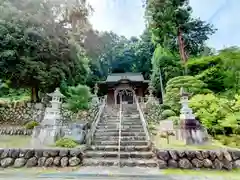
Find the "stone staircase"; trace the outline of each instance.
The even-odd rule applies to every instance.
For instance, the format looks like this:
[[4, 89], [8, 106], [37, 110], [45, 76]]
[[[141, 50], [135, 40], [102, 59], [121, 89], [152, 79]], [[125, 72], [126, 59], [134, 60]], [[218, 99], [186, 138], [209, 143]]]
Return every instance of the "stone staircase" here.
[[151, 147], [146, 139], [146, 135], [143, 128], [136, 105], [123, 105], [121, 129], [120, 154], [120, 162], [119, 159], [119, 121], [119, 107], [106, 107], [99, 123], [96, 130], [93, 140], [92, 146], [86, 150], [84, 157], [83, 164], [85, 166], [127, 166], [132, 167], [136, 166], [143, 167], [155, 167], [158, 165], [154, 159], [154, 155], [151, 150]]

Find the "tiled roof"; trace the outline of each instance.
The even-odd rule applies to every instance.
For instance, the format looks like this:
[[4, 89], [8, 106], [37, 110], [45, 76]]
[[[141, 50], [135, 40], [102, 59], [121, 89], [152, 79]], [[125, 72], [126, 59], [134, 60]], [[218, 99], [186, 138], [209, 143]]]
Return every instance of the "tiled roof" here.
[[108, 76], [106, 82], [117, 82], [124, 79], [125, 80], [135, 81], [140, 82], [144, 81], [143, 75], [140, 73], [113, 73], [109, 75]]

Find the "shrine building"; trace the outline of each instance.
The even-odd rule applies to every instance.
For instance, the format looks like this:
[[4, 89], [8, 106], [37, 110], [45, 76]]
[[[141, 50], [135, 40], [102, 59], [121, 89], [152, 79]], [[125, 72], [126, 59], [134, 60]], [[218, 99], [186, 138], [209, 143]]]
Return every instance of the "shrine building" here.
[[146, 94], [148, 94], [148, 88], [149, 80], [144, 80], [143, 74], [139, 73], [111, 73], [113, 74], [109, 74], [106, 80], [98, 83], [98, 87], [103, 90], [107, 96], [107, 104], [120, 104], [120, 100], [124, 104], [133, 104], [135, 103], [134, 96], [138, 98], [145, 97]]

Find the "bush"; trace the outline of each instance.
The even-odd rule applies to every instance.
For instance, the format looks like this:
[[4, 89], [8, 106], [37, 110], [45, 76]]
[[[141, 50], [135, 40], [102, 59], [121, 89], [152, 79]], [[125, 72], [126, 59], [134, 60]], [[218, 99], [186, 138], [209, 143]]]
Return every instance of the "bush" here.
[[90, 108], [91, 95], [90, 88], [87, 86], [83, 85], [79, 85], [75, 87], [69, 87], [68, 92], [69, 97], [67, 101], [67, 103], [68, 109], [74, 112], [78, 112], [80, 110], [85, 110]]
[[240, 136], [238, 135], [234, 135], [226, 136], [222, 135], [218, 135], [214, 138], [219, 141], [224, 145], [236, 148], [239, 148], [240, 146]]
[[224, 98], [220, 98], [216, 96], [213, 94], [209, 94], [205, 95], [196, 95], [190, 99], [190, 105], [198, 118], [199, 118], [201, 123], [210, 131], [208, 132], [215, 133], [224, 132], [228, 134], [235, 133], [240, 133], [239, 130], [240, 115], [239, 111], [240, 107], [240, 96], [235, 96], [235, 100], [229, 100]]
[[176, 116], [172, 116], [167, 118], [168, 120], [172, 120], [174, 124], [174, 125], [178, 125], [180, 120], [180, 117]]
[[39, 122], [35, 121], [31, 121], [29, 122], [25, 125], [26, 130], [27, 129], [34, 129], [35, 126], [39, 126]]
[[163, 119], [167, 119], [167, 118], [172, 116], [176, 116], [176, 113], [173, 111], [169, 109], [168, 110], [164, 110], [161, 114], [161, 118]]
[[162, 111], [165, 110], [171, 109], [171, 107], [165, 104], [160, 104], [159, 106]]
[[57, 143], [55, 143], [57, 147], [72, 148], [76, 147], [78, 144], [73, 140], [69, 138], [60, 138], [60, 139], [55, 142]]
[[199, 81], [196, 77], [190, 76], [179, 76], [181, 77], [176, 77], [171, 79], [167, 82], [165, 98], [164, 99], [164, 104], [165, 104], [171, 107], [172, 111], [173, 109], [175, 113], [180, 111], [180, 91], [181, 87], [183, 87], [185, 91], [186, 91], [192, 95], [199, 94], [204, 94], [212, 92], [210, 90], [206, 88], [208, 86], [200, 80]]

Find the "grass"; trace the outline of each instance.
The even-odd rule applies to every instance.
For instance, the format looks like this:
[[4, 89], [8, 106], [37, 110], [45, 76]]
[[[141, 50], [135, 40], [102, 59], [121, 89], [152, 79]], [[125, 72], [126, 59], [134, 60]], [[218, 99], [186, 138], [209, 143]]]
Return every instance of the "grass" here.
[[208, 177], [213, 177], [214, 179], [218, 179], [220, 177], [227, 178], [225, 179], [232, 180], [239, 180], [240, 178], [240, 169], [236, 170], [226, 171], [208, 170], [190, 170], [172, 169], [165, 169], [167, 170], [163, 170], [163, 174], [170, 175], [186, 175], [191, 176]]
[[[29, 136], [23, 136], [17, 135], [13, 136], [5, 135], [1, 135], [0, 138], [0, 148], [24, 148], [31, 147], [31, 138], [33, 137]], [[68, 148], [56, 147], [55, 143], [54, 145], [50, 145], [47, 147], [55, 148], [70, 149]], [[77, 145], [77, 146], [73, 148], [81, 148], [85, 146], [83, 145]]]
[[21, 135], [14, 136], [2, 135], [4, 136], [0, 136], [0, 148], [15, 148], [30, 147], [31, 137], [32, 136], [19, 136]]
[[167, 138], [161, 136], [161, 128], [158, 128], [162, 125], [161, 124], [159, 125], [152, 125], [152, 127], [153, 127], [151, 131], [152, 133], [152, 140], [156, 147], [162, 149], [166, 149], [185, 150], [209, 150], [226, 149], [235, 149], [237, 148], [227, 146], [226, 144], [223, 144], [221, 140], [209, 140], [209, 142], [205, 144], [201, 145], [187, 145], [182, 141], [175, 138], [177, 137], [173, 136], [169, 136], [169, 142], [168, 144]]
[[160, 136], [156, 135], [157, 136], [153, 137], [153, 142], [154, 142], [156, 147], [158, 148], [165, 149], [173, 149], [196, 150], [213, 150], [225, 148], [230, 148], [228, 147], [223, 145], [217, 141], [210, 142], [206, 144], [200, 145], [187, 145], [182, 141], [178, 140], [174, 137], [169, 136], [169, 145], [166, 138], [161, 138]]

